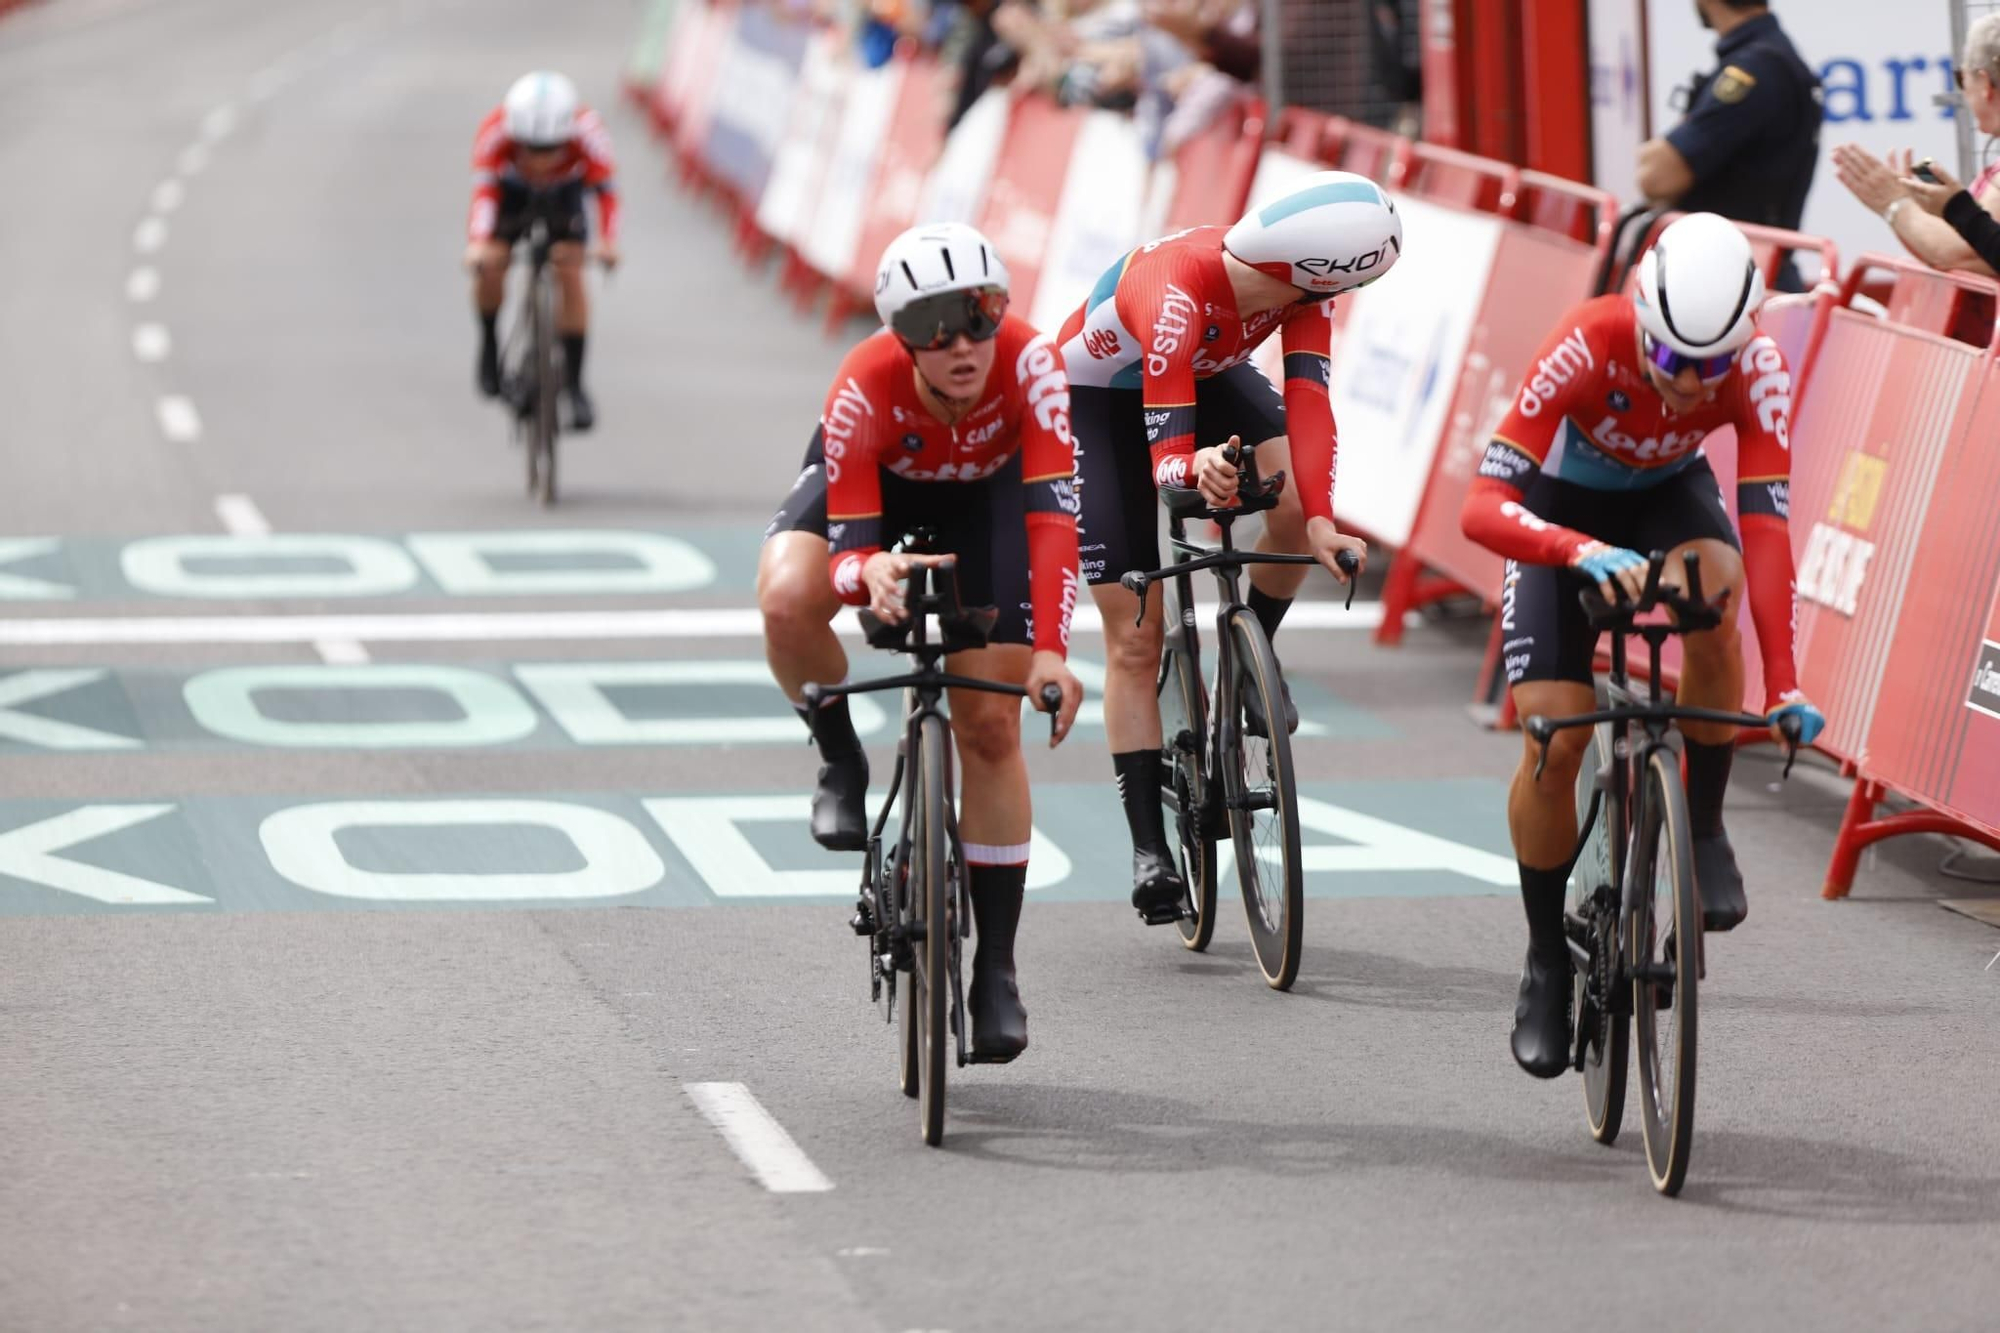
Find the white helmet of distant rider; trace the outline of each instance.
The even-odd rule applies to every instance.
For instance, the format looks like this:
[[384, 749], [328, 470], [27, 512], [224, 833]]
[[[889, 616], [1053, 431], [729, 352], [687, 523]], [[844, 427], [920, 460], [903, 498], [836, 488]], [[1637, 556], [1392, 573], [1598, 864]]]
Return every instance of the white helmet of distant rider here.
[[1401, 256], [1403, 224], [1392, 200], [1377, 184], [1358, 174], [1327, 170], [1304, 177], [1277, 198], [1246, 215], [1227, 231], [1222, 244], [1225, 252], [1256, 270], [1318, 296], [1331, 296], [1363, 287], [1385, 275]]
[[982, 233], [960, 222], [915, 226], [895, 238], [884, 251], [877, 269], [874, 304], [883, 323], [913, 352], [947, 347], [961, 334], [981, 343], [997, 335], [1009, 304], [1009, 275], [996, 250]]
[[1703, 382], [1717, 381], [1727, 375], [1737, 353], [1756, 334], [1755, 317], [1765, 298], [1765, 287], [1749, 240], [1734, 223], [1713, 213], [1693, 213], [1670, 224], [1640, 260], [1634, 297], [1645, 360], [1670, 379], [1692, 364]]
[[579, 99], [575, 85], [563, 74], [547, 71], [535, 71], [522, 76], [509, 88], [503, 103], [504, 127], [509, 138], [518, 144], [531, 148], [559, 147], [575, 139]]

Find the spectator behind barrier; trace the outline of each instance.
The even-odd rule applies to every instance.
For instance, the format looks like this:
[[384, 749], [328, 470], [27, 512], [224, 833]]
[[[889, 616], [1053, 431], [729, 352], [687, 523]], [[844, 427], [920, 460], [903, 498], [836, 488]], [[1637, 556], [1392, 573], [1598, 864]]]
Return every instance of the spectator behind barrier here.
[[[1837, 179], [1869, 209], [1880, 214], [1905, 249], [1934, 269], [2000, 275], [2000, 260], [1980, 242], [2000, 213], [2000, 162], [1988, 166], [1965, 192], [1945, 173], [1937, 173], [1951, 188], [1933, 187], [1912, 177], [1911, 151], [1892, 153], [1886, 164], [1855, 143], [1838, 146], [1832, 155]], [[1965, 106], [1982, 135], [2000, 135], [2000, 13], [1988, 13], [1969, 28], [1956, 76]]]

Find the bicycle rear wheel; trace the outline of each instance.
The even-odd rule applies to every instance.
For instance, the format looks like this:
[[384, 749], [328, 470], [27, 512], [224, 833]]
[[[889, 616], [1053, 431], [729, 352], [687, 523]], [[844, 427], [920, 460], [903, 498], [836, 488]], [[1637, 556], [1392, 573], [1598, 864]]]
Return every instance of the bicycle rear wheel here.
[[[1623, 804], [1614, 783], [1602, 790], [1596, 818], [1571, 873], [1566, 915], [1582, 922], [1595, 971], [1580, 971], [1575, 975], [1572, 1012], [1576, 1017], [1587, 1122], [1594, 1140], [1609, 1146], [1621, 1130], [1629, 1061], [1630, 1015], [1617, 986], [1622, 947], [1618, 932], [1618, 880], [1615, 851], [1622, 837]], [[1598, 791], [1599, 774], [1611, 772], [1616, 728], [1605, 722], [1594, 727], [1576, 787], [1577, 816], [1582, 819]], [[1608, 706], [1601, 685], [1597, 707]]]
[[1209, 776], [1205, 771], [1208, 699], [1200, 673], [1196, 632], [1181, 593], [1185, 579], [1169, 579], [1164, 585], [1162, 603], [1166, 633], [1157, 688], [1162, 728], [1163, 809], [1167, 827], [1174, 834], [1177, 864], [1187, 891], [1177, 928], [1187, 950], [1204, 951], [1213, 937], [1217, 901], [1215, 839], [1205, 823]]
[[[1268, 986], [1288, 990], [1297, 977], [1302, 942], [1303, 888], [1297, 796], [1278, 665], [1263, 628], [1248, 609], [1238, 609], [1228, 620], [1234, 660], [1234, 679], [1224, 698], [1232, 712], [1220, 755], [1234, 854], [1254, 950]], [[1268, 738], [1248, 735], [1246, 699], [1254, 690], [1262, 707], [1262, 716], [1280, 721]]]
[[1653, 1183], [1662, 1194], [1677, 1195], [1684, 1181], [1691, 1155], [1696, 1091], [1697, 989], [1701, 915], [1694, 878], [1689, 820], [1676, 752], [1663, 747], [1652, 752], [1641, 774], [1640, 816], [1630, 875], [1629, 949], [1645, 1146]]
[[947, 740], [943, 718], [933, 715], [921, 718], [915, 766], [911, 878], [911, 903], [920, 927], [911, 979], [916, 1023], [920, 1119], [924, 1141], [934, 1147], [942, 1142], [946, 1099], [945, 1082], [951, 1036], [948, 1020], [950, 950], [953, 922], [950, 904], [945, 776]]
[[534, 387], [527, 442], [528, 493], [545, 507], [553, 505], [556, 496], [555, 445], [558, 428], [557, 412], [560, 378], [555, 318], [555, 289], [552, 271], [545, 265], [536, 272], [533, 295], [533, 324], [530, 351]]

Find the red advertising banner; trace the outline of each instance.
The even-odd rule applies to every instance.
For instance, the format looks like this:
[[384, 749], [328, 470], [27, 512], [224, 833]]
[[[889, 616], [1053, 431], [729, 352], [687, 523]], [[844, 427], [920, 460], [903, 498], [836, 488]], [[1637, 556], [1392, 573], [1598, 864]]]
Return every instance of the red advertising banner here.
[[1029, 95], [1016, 100], [977, 226], [1008, 261], [1014, 309], [1031, 309], [1044, 253], [1048, 248], [1054, 216], [1064, 188], [1071, 152], [1084, 120], [1084, 113], [1064, 109], [1041, 95]]

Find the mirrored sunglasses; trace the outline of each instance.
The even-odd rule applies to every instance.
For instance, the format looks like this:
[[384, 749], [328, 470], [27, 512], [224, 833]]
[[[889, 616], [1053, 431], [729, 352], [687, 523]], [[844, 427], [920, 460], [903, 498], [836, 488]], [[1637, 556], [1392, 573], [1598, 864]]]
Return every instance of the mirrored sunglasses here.
[[1709, 357], [1695, 357], [1687, 356], [1645, 334], [1643, 339], [1646, 356], [1650, 364], [1670, 379], [1678, 377], [1682, 370], [1693, 366], [1701, 383], [1710, 384], [1725, 378], [1734, 365], [1735, 353], [1730, 353]]
[[1008, 294], [1000, 288], [990, 286], [942, 293], [912, 301], [892, 317], [891, 328], [910, 350], [935, 350], [948, 346], [962, 334], [974, 342], [988, 341], [997, 335], [1008, 306]]

